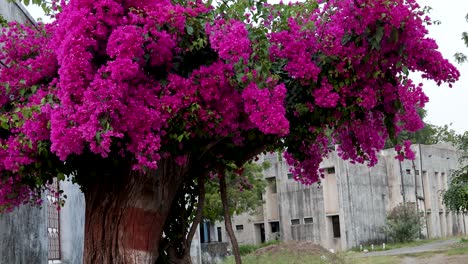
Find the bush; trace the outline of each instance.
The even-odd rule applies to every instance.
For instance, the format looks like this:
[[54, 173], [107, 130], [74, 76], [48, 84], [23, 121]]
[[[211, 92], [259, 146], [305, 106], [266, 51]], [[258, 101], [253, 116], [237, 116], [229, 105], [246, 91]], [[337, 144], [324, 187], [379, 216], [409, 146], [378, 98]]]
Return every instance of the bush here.
[[258, 245], [250, 244], [239, 245], [239, 249], [241, 256], [243, 256], [251, 253], [261, 248], [279, 243], [279, 241], [277, 240], [270, 240]]
[[416, 210], [415, 206], [408, 204], [401, 204], [396, 207], [392, 209], [389, 213], [387, 217], [386, 224], [383, 229], [386, 234], [391, 241], [400, 243], [413, 241], [419, 237], [422, 226], [421, 216]]
[[244, 245], [239, 245], [239, 249], [241, 256], [243, 256], [251, 253], [255, 251], [260, 248], [260, 245], [246, 244]]

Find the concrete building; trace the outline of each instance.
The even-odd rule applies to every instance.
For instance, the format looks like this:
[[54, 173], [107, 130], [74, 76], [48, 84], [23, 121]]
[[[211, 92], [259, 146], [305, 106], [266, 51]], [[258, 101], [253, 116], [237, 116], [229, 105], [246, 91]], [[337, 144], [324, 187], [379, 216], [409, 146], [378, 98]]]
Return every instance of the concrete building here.
[[[414, 204], [424, 217], [425, 226], [421, 235], [428, 238], [443, 237], [467, 233], [468, 217], [448, 211], [442, 203], [440, 194], [446, 188], [452, 172], [457, 166], [458, 159], [456, 150], [452, 146], [445, 144], [437, 145], [413, 145], [412, 148], [416, 155], [415, 161], [406, 160], [402, 162], [396, 161], [394, 149], [379, 152], [379, 162], [374, 167], [342, 161], [334, 151], [321, 165], [326, 176], [320, 183], [309, 186], [302, 185], [294, 180], [285, 161], [276, 153], [265, 155], [261, 160], [267, 160], [273, 165], [263, 174], [268, 184], [263, 196], [264, 204], [253, 214], [241, 214], [233, 217], [233, 226], [239, 243], [258, 244], [278, 237], [282, 240], [304, 240], [316, 242], [325, 247], [337, 250], [344, 250], [361, 245], [385, 241], [386, 237], [380, 229], [385, 223], [387, 212], [401, 203]], [[210, 232], [212, 241], [229, 241], [224, 229], [223, 223], [216, 223]]]
[[[40, 207], [32, 207], [25, 205], [10, 213], [0, 215], [0, 263], [16, 264], [33, 263], [62, 263], [77, 264], [82, 263], [83, 246], [84, 236], [84, 197], [78, 186], [71, 183], [67, 181], [61, 183], [60, 187], [67, 195], [66, 205], [59, 212], [57, 208], [55, 196], [48, 192], [44, 194], [44, 204]], [[51, 188], [58, 187], [57, 182]]]

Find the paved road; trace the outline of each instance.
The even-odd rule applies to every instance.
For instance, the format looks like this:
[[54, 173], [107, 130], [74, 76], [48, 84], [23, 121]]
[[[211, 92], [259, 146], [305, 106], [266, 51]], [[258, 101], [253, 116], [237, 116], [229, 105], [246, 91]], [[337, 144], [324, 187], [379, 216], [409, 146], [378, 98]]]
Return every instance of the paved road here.
[[430, 251], [435, 251], [442, 250], [446, 249], [460, 240], [458, 239], [447, 239], [449, 240], [438, 241], [418, 246], [412, 247], [401, 248], [384, 251], [380, 251], [365, 253], [362, 254], [362, 256], [377, 256], [398, 255], [416, 253], [418, 253]]

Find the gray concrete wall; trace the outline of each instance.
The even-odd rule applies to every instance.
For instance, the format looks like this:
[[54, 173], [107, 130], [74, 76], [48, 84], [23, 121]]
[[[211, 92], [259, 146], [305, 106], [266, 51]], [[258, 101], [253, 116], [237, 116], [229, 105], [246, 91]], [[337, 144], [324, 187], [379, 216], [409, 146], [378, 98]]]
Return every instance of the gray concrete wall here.
[[228, 255], [228, 243], [224, 242], [216, 242], [212, 243], [202, 243], [201, 245], [202, 259], [202, 263], [205, 264], [217, 264], [222, 262], [224, 258]]
[[190, 252], [192, 263], [193, 264], [202, 264], [202, 255], [201, 251], [200, 234], [200, 230], [199, 226], [198, 226], [195, 234], [190, 248]]
[[[323, 190], [316, 185], [310, 186], [305, 186], [292, 179], [288, 179], [286, 174], [279, 178], [279, 203], [281, 206], [280, 212], [281, 218], [281, 238], [286, 241], [295, 240], [305, 240], [319, 243], [326, 234], [324, 207]], [[307, 224], [305, 223], [304, 218], [312, 218], [312, 224]], [[292, 221], [295, 221], [294, 225]]]
[[5, 0], [0, 0], [0, 15], [1, 15], [8, 21], [16, 21], [20, 23], [24, 23], [27, 22], [31, 23], [35, 23], [34, 19], [31, 16], [26, 10], [22, 4]]
[[[47, 213], [47, 204], [40, 207], [33, 207], [26, 205], [21, 206], [13, 211], [12, 213], [0, 215], [0, 263], [17, 264], [33, 263], [36, 264], [48, 263]], [[74, 185], [70, 182], [66, 181], [59, 184], [67, 196], [65, 206], [59, 211], [60, 223], [60, 247], [61, 263], [74, 264], [81, 264], [84, 244], [84, 197], [77, 185]], [[47, 203], [47, 199], [43, 200]]]
[[46, 220], [47, 222], [47, 207], [32, 207], [24, 205], [10, 213], [4, 214], [0, 214], [0, 263], [13, 264], [38, 263], [38, 264], [47, 263], [47, 249], [48, 245]]
[[60, 210], [61, 248], [62, 263], [73, 264], [80, 264], [83, 262], [84, 236], [85, 214], [85, 203], [84, 196], [78, 186], [69, 181], [61, 182], [61, 187], [67, 196], [65, 206]]
[[369, 167], [364, 164], [352, 164], [334, 156], [335, 169], [338, 181], [338, 194], [340, 202], [340, 219], [341, 235], [342, 239], [341, 244], [341, 249], [345, 249], [355, 247], [370, 241], [377, 241], [385, 239], [380, 227], [385, 224], [386, 212], [385, 205], [388, 194], [387, 185], [387, 179], [385, 171], [386, 167], [386, 163], [382, 160], [373, 167]]

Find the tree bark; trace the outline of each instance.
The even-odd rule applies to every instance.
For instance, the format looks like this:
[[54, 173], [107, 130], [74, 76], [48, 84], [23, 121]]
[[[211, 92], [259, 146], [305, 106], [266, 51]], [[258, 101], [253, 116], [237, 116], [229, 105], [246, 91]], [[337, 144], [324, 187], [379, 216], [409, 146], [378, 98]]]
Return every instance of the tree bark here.
[[129, 166], [119, 166], [108, 171], [102, 175], [95, 175], [90, 183], [83, 187], [86, 202], [84, 264], [117, 264], [121, 263], [130, 264], [144, 264], [149, 263], [154, 264], [159, 254], [159, 244], [163, 234], [163, 228], [169, 214], [171, 205], [187, 172], [170, 160], [160, 161], [158, 170], [152, 173], [142, 174], [131, 170]]
[[236, 264], [242, 264], [239, 247], [232, 227], [231, 216], [229, 212], [229, 207], [227, 197], [227, 189], [225, 177], [225, 176], [224, 172], [220, 177], [220, 193], [223, 207], [224, 215], [225, 227], [228, 234], [230, 238], [233, 251], [233, 256], [234, 254]]

